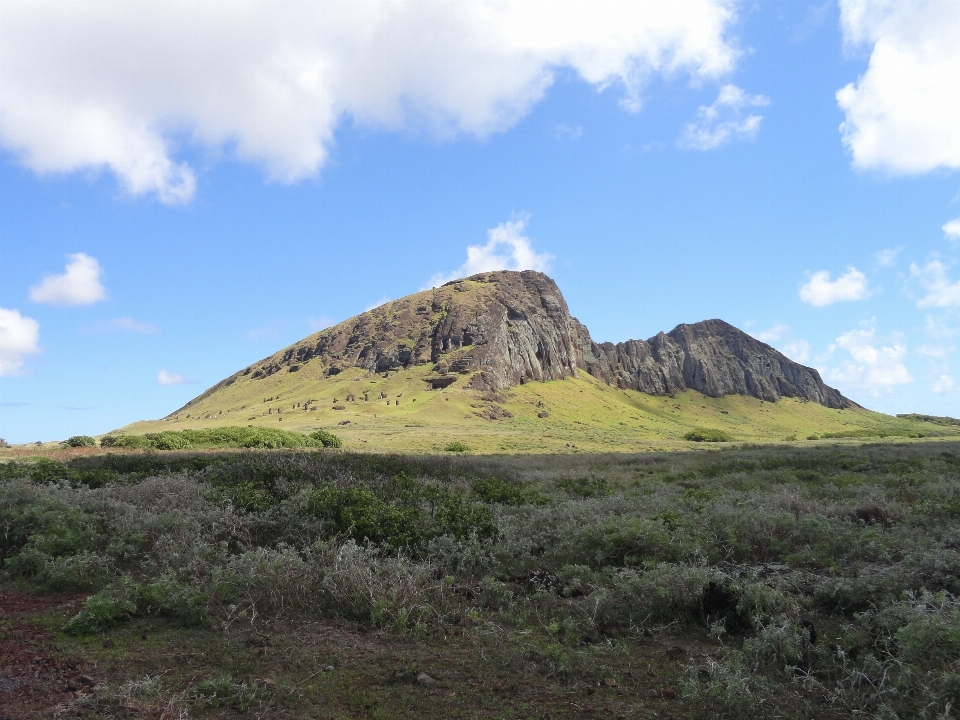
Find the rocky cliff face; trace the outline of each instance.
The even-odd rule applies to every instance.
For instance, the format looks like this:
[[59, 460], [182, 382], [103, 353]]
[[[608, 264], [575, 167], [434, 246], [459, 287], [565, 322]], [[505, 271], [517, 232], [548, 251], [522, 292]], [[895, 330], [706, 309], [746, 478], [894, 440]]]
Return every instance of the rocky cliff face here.
[[773, 402], [782, 397], [804, 398], [832, 408], [845, 408], [857, 405], [823, 383], [816, 370], [794, 363], [778, 351], [718, 319], [679, 327], [644, 341], [632, 340], [617, 344], [593, 342], [586, 327], [572, 317], [556, 284], [543, 273], [501, 271], [483, 273], [394, 301], [315, 334], [225, 380], [218, 387], [248, 375], [253, 380], [284, 371], [293, 372], [306, 362], [321, 362], [327, 374], [335, 374], [347, 367], [361, 367], [373, 373], [430, 363], [438, 387], [459, 376], [477, 390], [499, 390], [527, 382], [563, 379], [583, 370], [609, 384], [660, 396], [691, 388], [712, 397], [734, 394], [749, 395]]
[[816, 370], [796, 363], [769, 346], [721, 320], [713, 319], [690, 325], [681, 324], [669, 333], [660, 333], [646, 341], [631, 340], [617, 344], [592, 342], [583, 327], [581, 332], [582, 364], [588, 372], [610, 384], [654, 394], [669, 394], [692, 388], [711, 398], [734, 394], [747, 395], [773, 402], [783, 397], [805, 398], [831, 408], [858, 407], [855, 403], [824, 383]]

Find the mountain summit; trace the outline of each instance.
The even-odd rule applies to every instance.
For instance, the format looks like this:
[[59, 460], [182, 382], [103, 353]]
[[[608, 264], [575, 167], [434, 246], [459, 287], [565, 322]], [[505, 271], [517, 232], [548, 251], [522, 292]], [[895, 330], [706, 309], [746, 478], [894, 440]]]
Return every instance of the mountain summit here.
[[496, 392], [532, 381], [561, 380], [585, 372], [608, 385], [654, 395], [669, 395], [691, 389], [713, 398], [739, 394], [773, 402], [785, 397], [811, 401], [832, 409], [860, 407], [823, 382], [817, 371], [798, 363], [720, 319], [682, 325], [646, 340], [629, 340], [618, 344], [594, 342], [585, 326], [572, 317], [556, 283], [540, 271], [498, 271], [481, 273], [387, 303], [312, 335], [222, 381], [182, 409], [239, 381], [254, 382], [282, 373], [300, 372], [307, 364], [320, 371], [320, 377], [334, 376], [349, 368], [362, 368], [372, 375], [427, 365], [424, 381], [436, 389], [457, 383], [479, 392]]

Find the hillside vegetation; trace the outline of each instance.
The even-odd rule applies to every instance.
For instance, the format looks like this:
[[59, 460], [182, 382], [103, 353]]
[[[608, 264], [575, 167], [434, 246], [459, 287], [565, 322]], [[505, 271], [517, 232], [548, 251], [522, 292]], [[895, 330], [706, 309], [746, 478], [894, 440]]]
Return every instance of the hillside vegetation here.
[[656, 450], [690, 446], [683, 436], [697, 429], [723, 430], [733, 440], [756, 442], [808, 441], [827, 437], [935, 437], [960, 435], [960, 426], [943, 425], [911, 417], [897, 418], [858, 408], [838, 410], [788, 397], [772, 403], [737, 394], [715, 399], [690, 390], [672, 396], [655, 396], [605, 385], [583, 371], [577, 378], [524, 384], [502, 392], [481, 392], [467, 388], [462, 377], [445, 388], [434, 390], [425, 379], [435, 375], [425, 365], [375, 375], [355, 367], [326, 378], [319, 364], [308, 364], [295, 373], [280, 373], [257, 380], [242, 379], [205, 396], [164, 420], [136, 423], [120, 430], [128, 434], [156, 433], [166, 430], [214, 428], [223, 425], [281, 429], [309, 433], [322, 428], [339, 436], [347, 448], [373, 451], [438, 452], [452, 442], [462, 442], [477, 452], [584, 452]]
[[227, 717], [239, 712], [264, 717], [476, 718], [481, 717], [950, 718], [960, 699], [960, 442], [743, 449], [702, 452], [559, 456], [374, 455], [319, 450], [99, 455], [62, 463], [46, 460], [0, 464], [0, 601], [21, 609], [36, 596], [34, 614], [12, 610], [0, 617], [0, 653], [9, 717], [30, 717], [51, 666], [78, 689], [59, 699], [60, 707], [78, 717]]

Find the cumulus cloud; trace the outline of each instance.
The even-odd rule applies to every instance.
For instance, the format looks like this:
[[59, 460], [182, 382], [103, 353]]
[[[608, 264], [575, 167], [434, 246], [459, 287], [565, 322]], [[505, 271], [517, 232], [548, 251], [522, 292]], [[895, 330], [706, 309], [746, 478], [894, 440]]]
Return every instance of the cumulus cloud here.
[[947, 324], [940, 318], [928, 315], [925, 318], [924, 332], [931, 337], [937, 339], [948, 339], [958, 335], [958, 329]]
[[953, 378], [949, 375], [943, 374], [931, 385], [931, 389], [935, 394], [944, 395], [954, 392], [956, 388], [956, 384]]
[[810, 344], [804, 339], [785, 339], [791, 329], [786, 325], [779, 322], [766, 330], [750, 333], [752, 336], [761, 341], [772, 345], [785, 355], [796, 362], [803, 363], [809, 359], [810, 353]]
[[39, 325], [34, 319], [22, 316], [19, 311], [0, 308], [0, 377], [20, 374], [25, 363], [25, 356], [39, 352]]
[[951, 169], [960, 167], [960, 125], [957, 121], [956, 105], [957, 79], [960, 75], [960, 4], [954, 0], [916, 0], [909, 2], [893, 2], [889, 0], [841, 0], [841, 24], [845, 42], [851, 47], [870, 47], [869, 67], [862, 76], [837, 92], [836, 99], [846, 118], [840, 127], [844, 143], [852, 154], [853, 164], [858, 168], [881, 169], [897, 173], [921, 173], [940, 168]]
[[324, 315], [317, 317], [312, 316], [307, 319], [307, 324], [311, 330], [314, 332], [326, 329], [336, 324], [333, 319]]
[[680, 147], [706, 151], [717, 147], [735, 138], [744, 139], [753, 139], [759, 131], [763, 116], [747, 112], [749, 108], [761, 107], [769, 104], [769, 99], [761, 95], [751, 95], [735, 85], [725, 85], [720, 91], [717, 100], [709, 106], [701, 106], [698, 110], [696, 122], [687, 124], [684, 132], [678, 140]]
[[55, 173], [102, 168], [111, 170], [132, 194], [154, 193], [165, 203], [185, 202], [195, 193], [195, 171], [177, 155], [183, 144], [223, 151], [262, 165], [270, 179], [292, 183], [316, 173], [328, 156], [337, 125], [344, 120], [392, 130], [413, 129], [447, 137], [465, 134], [482, 137], [512, 126], [544, 96], [558, 69], [569, 69], [598, 90], [619, 86], [625, 110], [639, 111], [642, 90], [649, 77], [686, 75], [696, 81], [718, 78], [732, 69], [739, 53], [728, 33], [736, 18], [732, 0], [542, 3], [513, 0], [462, 2], [373, 1], [369, 2], [149, 2], [127, 3], [90, 0], [69, 3], [42, 1], [5, 4], [0, 33], [0, 143], [36, 173]]
[[783, 354], [798, 363], [806, 363], [810, 357], [810, 344], [806, 340], [800, 339], [786, 341], [780, 349]]
[[960, 281], [952, 282], [948, 279], [946, 266], [934, 258], [921, 267], [915, 263], [911, 264], [911, 276], [919, 282], [926, 292], [926, 295], [917, 301], [917, 308], [943, 308], [960, 306]]
[[789, 331], [789, 327], [781, 322], [767, 329], [750, 334], [754, 337], [762, 342], [771, 343], [778, 341]]
[[813, 273], [809, 281], [800, 287], [799, 296], [802, 301], [816, 307], [823, 307], [837, 302], [861, 300], [868, 296], [868, 284], [865, 275], [851, 266], [846, 273], [831, 282], [829, 271], [820, 271]]
[[106, 297], [106, 291], [100, 281], [102, 270], [96, 259], [83, 253], [67, 254], [68, 262], [63, 274], [46, 276], [36, 285], [30, 287], [30, 297], [34, 302], [64, 305], [86, 305], [102, 300]]
[[896, 259], [903, 248], [895, 248], [891, 249], [884, 249], [876, 253], [875, 256], [878, 264], [883, 267], [891, 267], [896, 264]]
[[948, 239], [955, 242], [960, 240], [960, 218], [957, 218], [946, 223], [941, 227]]
[[524, 235], [528, 218], [524, 217], [503, 223], [488, 231], [488, 242], [483, 245], [472, 245], [467, 247], [467, 260], [461, 267], [451, 272], [434, 274], [426, 287], [436, 287], [450, 281], [470, 276], [479, 273], [500, 270], [534, 270], [545, 272], [549, 270], [550, 264], [554, 256], [547, 253], [536, 253], [529, 238]]
[[925, 345], [917, 348], [916, 353], [930, 358], [943, 359], [949, 356], [953, 352], [954, 348], [950, 346], [936, 345]]
[[873, 396], [891, 392], [895, 385], [912, 383], [913, 379], [905, 365], [901, 362], [907, 351], [906, 346], [897, 338], [885, 346], [875, 340], [875, 331], [873, 327], [864, 327], [842, 334], [831, 347], [831, 351], [838, 349], [845, 350], [851, 357], [827, 373], [828, 380], [839, 385], [863, 390]]
[[182, 374], [172, 373], [165, 369], [161, 369], [158, 373], [157, 378], [157, 382], [161, 385], [168, 386], [185, 384], [187, 381]]

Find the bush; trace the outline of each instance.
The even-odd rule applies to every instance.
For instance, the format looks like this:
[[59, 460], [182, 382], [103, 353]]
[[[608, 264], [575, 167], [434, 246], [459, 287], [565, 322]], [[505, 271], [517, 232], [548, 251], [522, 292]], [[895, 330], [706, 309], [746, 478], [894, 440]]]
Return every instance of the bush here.
[[474, 480], [472, 488], [474, 493], [485, 502], [509, 505], [520, 505], [530, 501], [529, 494], [519, 487], [510, 484], [496, 478]]
[[342, 448], [342, 442], [338, 436], [323, 430], [317, 430], [309, 435], [313, 439], [322, 442], [323, 447], [336, 448]]
[[83, 609], [66, 623], [63, 629], [65, 633], [72, 635], [89, 635], [101, 632], [129, 618], [136, 610], [136, 605], [128, 599], [117, 598], [105, 593], [99, 593], [87, 599]]
[[708, 428], [695, 428], [687, 433], [682, 437], [686, 440], [696, 442], [730, 442], [735, 439], [723, 430]]
[[444, 446], [444, 450], [448, 452], [454, 452], [465, 453], [470, 451], [470, 447], [464, 443], [459, 441], [453, 441]]
[[483, 505], [467, 502], [461, 494], [441, 487], [413, 480], [402, 473], [376, 489], [362, 483], [343, 488], [328, 482], [322, 483], [309, 494], [305, 508], [307, 512], [325, 521], [326, 537], [343, 536], [352, 538], [358, 542], [368, 541], [393, 547], [417, 547], [433, 538], [448, 534], [461, 540], [473, 533], [483, 536], [491, 536], [496, 531], [489, 510]]
[[[147, 449], [153, 447], [152, 442], [145, 436], [132, 435], [130, 436], [117, 436], [103, 439], [105, 440], [109, 439], [111, 441], [104, 446], [108, 447], [112, 447], [136, 449]], [[100, 443], [103, 445], [103, 441]]]
[[192, 443], [180, 432], [170, 431], [166, 431], [157, 434], [151, 438], [151, 445], [157, 449], [164, 450], [172, 450], [185, 449], [191, 447]]
[[78, 435], [68, 438], [65, 442], [65, 444], [71, 447], [92, 447], [96, 446], [96, 442], [93, 437], [86, 435]]
[[226, 427], [206, 429], [189, 429], [139, 435], [105, 436], [101, 441], [102, 447], [113, 447], [168, 450], [181, 450], [196, 447], [235, 447], [259, 449], [293, 449], [315, 447], [342, 447], [342, 442], [338, 437], [326, 431], [318, 430], [309, 435], [297, 432], [268, 428], [226, 426]]

